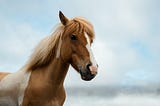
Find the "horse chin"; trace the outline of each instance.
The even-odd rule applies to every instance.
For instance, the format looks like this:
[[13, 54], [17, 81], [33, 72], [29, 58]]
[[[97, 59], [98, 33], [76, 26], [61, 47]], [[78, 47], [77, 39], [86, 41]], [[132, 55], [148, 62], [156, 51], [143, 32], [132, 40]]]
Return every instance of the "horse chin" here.
[[91, 77], [86, 76], [88, 77], [82, 76], [81, 75], [82, 80], [86, 81], [90, 81], [96, 76], [89, 76]]

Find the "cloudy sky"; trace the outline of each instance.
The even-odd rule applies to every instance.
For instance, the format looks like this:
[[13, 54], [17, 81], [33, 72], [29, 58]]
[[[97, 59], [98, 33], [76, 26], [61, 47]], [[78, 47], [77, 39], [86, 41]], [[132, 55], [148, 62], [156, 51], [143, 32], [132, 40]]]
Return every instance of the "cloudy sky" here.
[[95, 28], [96, 38], [93, 47], [94, 54], [99, 65], [99, 73], [97, 77], [90, 82], [86, 82], [81, 80], [79, 75], [71, 67], [66, 79], [66, 86], [81, 86], [104, 85], [122, 85], [126, 86], [139, 85], [158, 85], [160, 82], [160, 11], [159, 0], [91, 0], [25, 0], [0, 0], [0, 70], [4, 71], [15, 72], [24, 65], [27, 60], [32, 52], [36, 44], [42, 39], [46, 36], [50, 34], [55, 25], [59, 22], [58, 13], [60, 9], [64, 14], [70, 18], [77, 16], [82, 16], [86, 18], [92, 22]]

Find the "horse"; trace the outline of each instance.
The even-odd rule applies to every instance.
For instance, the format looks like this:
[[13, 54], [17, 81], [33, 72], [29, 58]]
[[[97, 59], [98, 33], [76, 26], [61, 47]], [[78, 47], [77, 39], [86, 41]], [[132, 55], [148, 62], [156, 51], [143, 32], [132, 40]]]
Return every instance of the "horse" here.
[[54, 31], [48, 36], [41, 40], [37, 46], [34, 50], [29, 59], [23, 67], [18, 71], [14, 73], [10, 73], [0, 72], [0, 106], [63, 106], [66, 96], [65, 90], [63, 84], [70, 65], [80, 74], [82, 80], [89, 81], [93, 79], [97, 74], [98, 70], [98, 66], [92, 52], [91, 46], [95, 37], [93, 25], [89, 21], [84, 18], [80, 17], [76, 17], [71, 19], [67, 18], [60, 10], [59, 15], [60, 22]]

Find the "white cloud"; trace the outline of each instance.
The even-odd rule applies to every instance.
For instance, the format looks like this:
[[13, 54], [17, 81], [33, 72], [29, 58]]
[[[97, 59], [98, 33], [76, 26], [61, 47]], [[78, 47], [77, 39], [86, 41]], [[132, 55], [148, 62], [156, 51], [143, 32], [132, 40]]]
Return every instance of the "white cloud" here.
[[[11, 65], [14, 66], [15, 64], [15, 67], [13, 68], [12, 72], [14, 72], [16, 71], [23, 66], [29, 56], [32, 50], [36, 44], [40, 39], [44, 33], [35, 29], [30, 25], [26, 23], [24, 23], [18, 24], [11, 21], [7, 20], [3, 18], [1, 18], [1, 22], [2, 22], [0, 26], [1, 35], [0, 36], [1, 39], [0, 40], [1, 43], [0, 48], [0, 59], [1, 69], [3, 70], [9, 70]], [[3, 68], [3, 66], [5, 66], [4, 69]], [[16, 66], [17, 64], [19, 67]]]

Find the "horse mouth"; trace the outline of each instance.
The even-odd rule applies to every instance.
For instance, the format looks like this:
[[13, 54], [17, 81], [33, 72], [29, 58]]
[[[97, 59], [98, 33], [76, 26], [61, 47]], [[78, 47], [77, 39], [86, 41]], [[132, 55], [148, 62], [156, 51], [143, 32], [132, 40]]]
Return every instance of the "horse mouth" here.
[[80, 73], [82, 80], [87, 81], [89, 81], [93, 79], [96, 75], [90, 74], [92, 73], [88, 70], [84, 71], [80, 70]]

